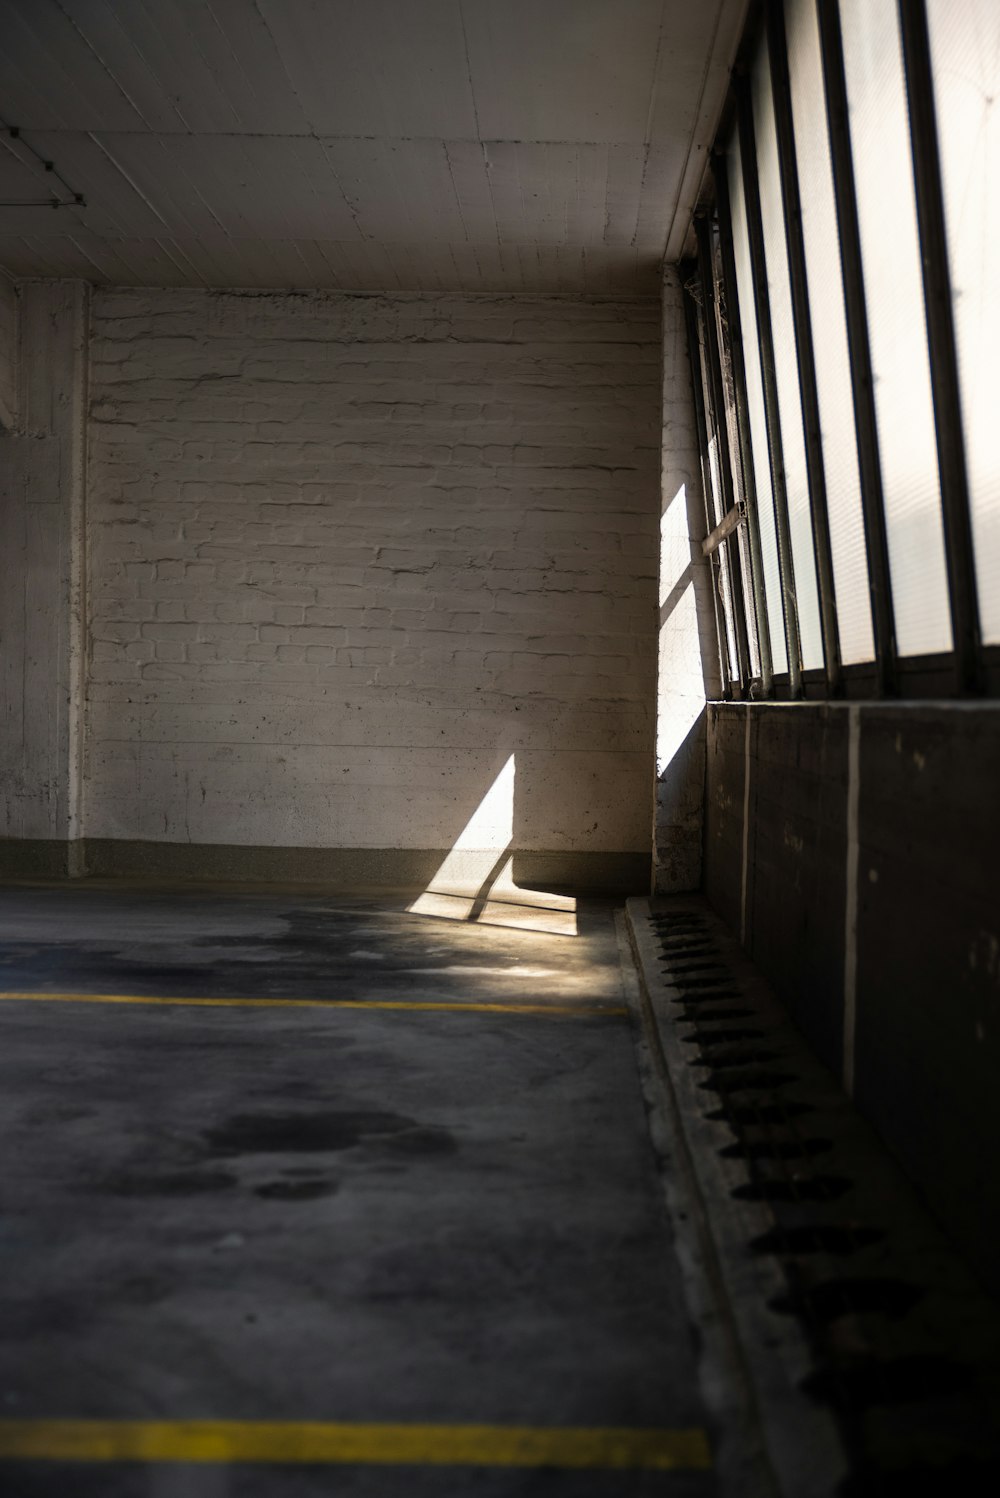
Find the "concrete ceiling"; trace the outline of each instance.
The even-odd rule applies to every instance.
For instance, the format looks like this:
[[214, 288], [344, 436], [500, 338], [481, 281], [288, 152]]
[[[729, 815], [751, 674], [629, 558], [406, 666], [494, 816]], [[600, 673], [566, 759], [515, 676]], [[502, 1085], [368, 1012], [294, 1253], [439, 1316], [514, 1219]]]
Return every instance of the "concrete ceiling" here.
[[[364, 290], [512, 290], [634, 293], [655, 289], [660, 262], [678, 255], [725, 91], [747, 0], [0, 0], [0, 121], [0, 267], [17, 276], [82, 276], [99, 283], [252, 287], [314, 286]], [[55, 195], [83, 195], [85, 207], [11, 206]]]

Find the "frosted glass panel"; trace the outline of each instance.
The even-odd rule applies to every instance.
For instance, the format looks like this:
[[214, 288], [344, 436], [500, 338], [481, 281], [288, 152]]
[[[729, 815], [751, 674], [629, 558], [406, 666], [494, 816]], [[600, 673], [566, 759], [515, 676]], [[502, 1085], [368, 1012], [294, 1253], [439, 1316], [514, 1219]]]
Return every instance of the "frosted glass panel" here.
[[[713, 567], [712, 574], [720, 589], [726, 632], [726, 655], [730, 680], [739, 679], [738, 658], [729, 584], [723, 558], [720, 554], [720, 567], [717, 574]], [[709, 457], [711, 488], [710, 504], [712, 527], [722, 518], [723, 508], [721, 474], [721, 455], [715, 431], [711, 431], [709, 438]], [[703, 389], [707, 394], [706, 355], [707, 351], [702, 348], [702, 360]]]
[[752, 590], [752, 564], [746, 526], [742, 525], [737, 531], [735, 540], [740, 560], [744, 615], [747, 627], [747, 642], [751, 675], [757, 677], [761, 676], [761, 666], [757, 625]]
[[[729, 321], [725, 306], [726, 294], [723, 278], [721, 249], [716, 235], [713, 239], [713, 264], [718, 294], [716, 325], [719, 344], [729, 450], [732, 458], [734, 494], [737, 502], [746, 500], [739, 459], [739, 426], [733, 375]], [[732, 540], [734, 554], [740, 565], [741, 592], [737, 601], [745, 624], [751, 676], [760, 677], [761, 669], [747, 530], [744, 525], [739, 527]]]
[[1000, 3], [996, 0], [927, 0], [952, 287], [981, 619], [985, 641], [1000, 644], [1000, 366], [997, 359], [1000, 348]]
[[769, 65], [766, 47], [759, 47], [752, 72], [752, 89], [757, 161], [779, 409], [793, 567], [803, 664], [804, 668], [822, 667], [824, 663], [795, 339]]
[[813, 340], [841, 656], [846, 664], [873, 660], [874, 647], [842, 279], [815, 0], [786, 0], [786, 29]]
[[[699, 316], [699, 345], [698, 374], [701, 384], [708, 440], [708, 457], [710, 493], [706, 496], [708, 507], [710, 529], [723, 517], [724, 507], [721, 472], [721, 452], [713, 422], [707, 350], [701, 316]], [[711, 570], [713, 585], [719, 587], [726, 634], [723, 651], [729, 680], [737, 680], [739, 676], [737, 647], [728, 579], [725, 574], [724, 559], [719, 557], [723, 564], [718, 571], [713, 563]]]
[[738, 138], [734, 131], [728, 153], [728, 167], [738, 299], [746, 374], [748, 409], [763, 561], [766, 609], [769, 626], [773, 669], [779, 675], [788, 669], [777, 544], [769, 469], [764, 408], [750, 265], [746, 217], [743, 198], [741, 161]]
[[733, 607], [733, 593], [730, 583], [727, 550], [727, 542], [722, 542], [719, 548], [719, 578], [727, 635], [728, 655], [730, 666], [730, 678], [735, 681], [739, 679], [738, 655]]
[[895, 0], [841, 0], [844, 52], [888, 538], [898, 648], [903, 656], [952, 649], [937, 464], [907, 110]]

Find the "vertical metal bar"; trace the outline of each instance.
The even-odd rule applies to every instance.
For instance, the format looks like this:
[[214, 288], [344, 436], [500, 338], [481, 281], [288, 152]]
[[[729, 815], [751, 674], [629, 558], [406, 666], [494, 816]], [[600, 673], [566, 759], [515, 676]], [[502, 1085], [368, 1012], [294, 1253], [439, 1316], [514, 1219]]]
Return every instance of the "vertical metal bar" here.
[[745, 73], [736, 80], [737, 115], [752, 278], [759, 347], [773, 501], [774, 505], [789, 673], [789, 691], [793, 698], [801, 697], [802, 683], [801, 641], [799, 633], [777, 386], [758, 175], [750, 79]]
[[[707, 535], [712, 528], [709, 503], [711, 479], [710, 474], [707, 422], [702, 381], [700, 347], [697, 322], [697, 310], [687, 282], [698, 277], [694, 261], [683, 262], [679, 268], [683, 289], [683, 304], [692, 382], [692, 389], [702, 477], [702, 488]], [[719, 592], [717, 560], [715, 556], [707, 558], [713, 602], [719, 651], [720, 679], [724, 696], [732, 699], [732, 683], [729, 665], [728, 636], [722, 603]]]
[[841, 694], [842, 682], [839, 633], [818, 396], [791, 97], [784, 18], [783, 0], [767, 0], [766, 24], [784, 220], [804, 434], [806, 465], [819, 596], [821, 627], [828, 692], [833, 696]]
[[898, 8], [909, 111], [917, 216], [919, 233], [952, 628], [959, 690], [981, 692], [984, 678], [973, 537], [969, 499], [943, 193], [936, 121], [929, 35], [924, 0], [899, 0]]
[[761, 693], [766, 699], [773, 694], [773, 669], [766, 601], [758, 508], [749, 420], [746, 373], [738, 299], [727, 167], [723, 153], [717, 152], [713, 157], [712, 169], [716, 188], [716, 209], [718, 220], [729, 339], [729, 351], [732, 365], [744, 500], [746, 505], [751, 567], [751, 580], [761, 667]]
[[[712, 420], [718, 445], [723, 507], [723, 514], [716, 517], [718, 521], [735, 506], [736, 499], [725, 409], [725, 399], [716, 320], [716, 296], [710, 225], [704, 214], [695, 217], [699, 277], [702, 291], [709, 393], [712, 410]], [[747, 631], [741, 563], [737, 546], [726, 543], [725, 552], [742, 690], [746, 693], [752, 676]]]
[[865, 293], [840, 22], [837, 0], [817, 0], [817, 4], [835, 204], [838, 224], [851, 379], [878, 682], [882, 696], [895, 693], [897, 680], [897, 651]]

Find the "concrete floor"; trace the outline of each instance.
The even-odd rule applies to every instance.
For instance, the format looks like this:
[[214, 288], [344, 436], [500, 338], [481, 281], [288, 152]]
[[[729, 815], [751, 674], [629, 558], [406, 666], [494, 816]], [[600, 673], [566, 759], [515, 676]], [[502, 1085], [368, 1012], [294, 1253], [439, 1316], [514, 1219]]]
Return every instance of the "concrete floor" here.
[[[690, 1321], [639, 1085], [610, 903], [580, 906], [576, 937], [423, 917], [395, 898], [346, 899], [293, 891], [127, 889], [88, 885], [8, 888], [0, 898], [0, 990], [6, 993], [120, 996], [137, 1002], [93, 1003], [30, 996], [0, 1003], [0, 1128], [5, 1142], [0, 1225], [0, 1416], [7, 1420], [322, 1422], [687, 1430], [711, 1426], [698, 1386], [698, 1336]], [[716, 1492], [711, 1471], [565, 1470], [468, 1466], [8, 1462], [0, 1464], [0, 1495], [179, 1498], [438, 1495], [705, 1495]], [[273, 1000], [256, 1006], [148, 1002], [221, 997]]]

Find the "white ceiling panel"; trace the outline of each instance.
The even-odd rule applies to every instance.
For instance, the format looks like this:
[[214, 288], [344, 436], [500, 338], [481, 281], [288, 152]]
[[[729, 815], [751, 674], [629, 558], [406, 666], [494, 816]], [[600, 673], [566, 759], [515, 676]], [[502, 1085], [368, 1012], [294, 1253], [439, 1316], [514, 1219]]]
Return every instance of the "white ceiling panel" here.
[[459, 138], [475, 138], [478, 129], [467, 61], [463, 25], [463, 5], [455, 0], [292, 0], [256, 0], [280, 51], [287, 74], [315, 133], [322, 135]]
[[[680, 189], [689, 158], [688, 143], [671, 139], [650, 145], [644, 162], [643, 183], [640, 199], [635, 242], [646, 247], [665, 244], [673, 221], [678, 212]], [[701, 147], [700, 162], [704, 168], [706, 148]], [[694, 189], [696, 196], [700, 175]]]
[[[645, 138], [656, 71], [658, 38], [666, 9], [661, 0], [628, 0], [624, 3], [590, 0], [463, 0], [471, 70], [480, 129], [486, 138], [519, 141], [610, 142], [641, 144]], [[710, 12], [716, 7], [703, 3], [688, 8]]]
[[[166, 232], [184, 235], [221, 232], [236, 238], [278, 239], [321, 237], [336, 239], [357, 234], [352, 213], [321, 143], [313, 138], [289, 136], [218, 136], [122, 134], [96, 136], [94, 143], [131, 193], [127, 199], [123, 187], [115, 199], [124, 213], [126, 201], [132, 206], [131, 232]], [[88, 193], [88, 206], [98, 207], [101, 192]], [[138, 227], [144, 213], [157, 221]], [[46, 149], [55, 151], [55, 143], [45, 136]]]
[[[116, 160], [99, 137], [78, 132], [39, 131], [27, 133], [25, 138], [40, 155], [57, 162], [61, 177], [85, 198], [85, 207], [60, 212], [49, 232], [67, 233], [69, 226], [77, 224], [112, 237], [165, 233], [167, 226], [162, 211], [149, 201], [138, 182], [134, 181], [124, 164]], [[154, 170], [161, 153], [156, 137], [123, 135], [122, 140], [143, 140], [149, 170]], [[6, 220], [0, 209], [0, 232]]]
[[[310, 129], [273, 38], [257, 7], [240, 0], [99, 0], [57, 0], [132, 103], [147, 130], [162, 132], [195, 132], [308, 133]], [[81, 123], [83, 129], [106, 130], [129, 128], [102, 121]]]
[[[466, 229], [451, 170], [447, 143], [431, 139], [408, 140], [378, 139], [346, 140], [334, 138], [322, 142], [333, 176], [353, 212], [361, 237], [386, 242], [447, 242], [465, 237]], [[485, 179], [485, 168], [480, 155], [481, 169]]]
[[80, 277], [98, 284], [127, 285], [166, 285], [203, 284], [192, 272], [192, 266], [175, 252], [171, 253], [154, 241], [105, 240], [80, 232], [36, 239], [29, 235], [0, 239], [0, 256], [5, 267], [13, 276]]
[[309, 288], [416, 293], [440, 291], [495, 292], [536, 291], [622, 295], [655, 295], [659, 286], [660, 258], [623, 250], [460, 244], [439, 246], [319, 241], [269, 242], [191, 239], [123, 239], [108, 241], [83, 231], [39, 239], [28, 234], [0, 237], [0, 261], [13, 276], [81, 277], [101, 285], [168, 285]]
[[34, 201], [50, 200], [54, 195], [52, 182], [39, 163], [31, 159], [23, 160], [12, 148], [15, 143], [3, 141], [0, 151], [0, 199], [7, 200], [12, 199]]
[[598, 246], [607, 243], [634, 243], [642, 158], [642, 146], [619, 147], [612, 158], [607, 145], [537, 144], [490, 142], [486, 148], [493, 196], [501, 243]]
[[650, 122], [650, 141], [658, 172], [656, 191], [644, 195], [644, 219], [665, 197], [667, 212], [667, 255], [673, 260], [680, 256], [690, 217], [705, 170], [742, 25], [740, 9], [723, 5], [717, 8], [715, 37], [712, 46], [706, 46], [705, 19], [701, 6], [671, 6], [662, 39], [659, 77]]
[[28, 129], [141, 129], [143, 120], [102, 59], [87, 42], [57, 0], [0, 0], [0, 116], [6, 124]]
[[462, 240], [473, 239], [499, 242], [495, 205], [488, 167], [486, 146], [478, 140], [466, 141], [448, 141], [445, 145], [450, 173], [463, 224]]
[[[424, 0], [0, 0], [0, 120], [19, 131], [0, 152], [0, 265], [14, 275], [80, 275], [101, 283], [343, 287], [364, 290], [581, 290], [618, 294], [650, 290], [663, 257], [680, 253], [723, 98], [747, 0]], [[20, 206], [55, 194], [86, 203], [57, 210]]]

